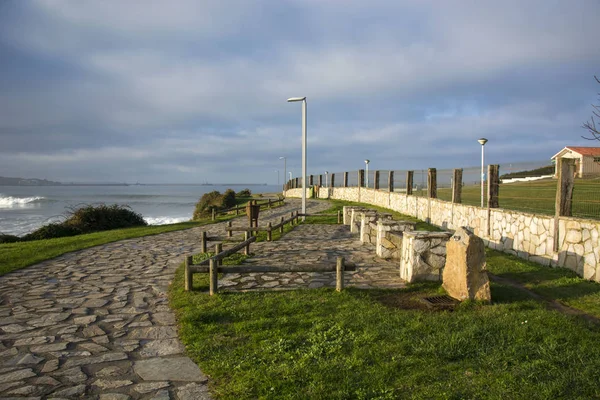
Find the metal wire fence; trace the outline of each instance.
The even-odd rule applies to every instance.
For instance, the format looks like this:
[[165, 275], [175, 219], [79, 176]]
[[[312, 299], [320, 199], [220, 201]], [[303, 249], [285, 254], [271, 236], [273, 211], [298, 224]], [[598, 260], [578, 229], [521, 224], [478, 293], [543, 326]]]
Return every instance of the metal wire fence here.
[[[500, 182], [499, 189], [499, 208], [539, 214], [554, 215], [557, 185], [553, 167], [549, 161], [538, 161], [500, 164], [499, 169]], [[576, 217], [595, 219], [600, 219], [600, 177], [574, 180], [572, 215]], [[482, 196], [481, 187], [482, 178], [481, 167], [462, 168], [462, 185], [461, 192], [462, 204], [471, 205], [480, 205]], [[437, 176], [437, 199], [451, 202], [454, 173], [454, 169], [440, 169], [435, 171]], [[380, 190], [389, 190], [389, 170], [363, 170], [364, 177], [363, 186], [375, 187], [377, 175]], [[412, 194], [416, 196], [427, 196], [428, 170], [413, 170]], [[393, 170], [393, 192], [407, 193], [407, 170]], [[357, 187], [360, 182], [360, 172], [356, 170], [347, 172], [347, 187]], [[328, 179], [334, 178], [333, 187], [345, 187], [344, 172], [329, 174]], [[487, 200], [487, 167], [484, 174], [483, 199]], [[318, 174], [312, 178], [314, 185], [318, 184]], [[326, 179], [323, 175], [322, 181], [325, 185]]]

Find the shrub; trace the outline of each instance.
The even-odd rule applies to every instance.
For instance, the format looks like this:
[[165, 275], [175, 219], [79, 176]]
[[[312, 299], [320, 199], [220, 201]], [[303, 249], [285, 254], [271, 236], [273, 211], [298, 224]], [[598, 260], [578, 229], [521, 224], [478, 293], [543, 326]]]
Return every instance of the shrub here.
[[225, 208], [230, 208], [235, 206], [236, 204], [236, 196], [235, 192], [231, 189], [227, 189], [224, 193], [223, 195], [222, 202], [222, 206]]
[[41, 240], [72, 236], [74, 236], [82, 233], [80, 230], [73, 226], [66, 225], [63, 223], [51, 223], [41, 227], [34, 231], [22, 237], [22, 241]]
[[207, 216], [211, 214], [212, 209], [217, 209], [222, 205], [223, 196], [217, 191], [211, 191], [213, 192], [206, 193], [202, 196], [196, 205], [193, 216], [193, 220], [197, 220]]
[[237, 197], [245, 197], [245, 198], [253, 196], [252, 195], [250, 189], [246, 188], [237, 193]]
[[21, 238], [17, 237], [19, 236], [4, 234], [0, 234], [0, 244], [7, 243], [13, 243], [21, 241]]
[[104, 205], [83, 207], [71, 212], [71, 214], [67, 220], [63, 222], [64, 225], [73, 227], [79, 230], [83, 233], [108, 230], [114, 229], [147, 225], [141, 214], [136, 213], [126, 206], [120, 206], [115, 204], [108, 206]]

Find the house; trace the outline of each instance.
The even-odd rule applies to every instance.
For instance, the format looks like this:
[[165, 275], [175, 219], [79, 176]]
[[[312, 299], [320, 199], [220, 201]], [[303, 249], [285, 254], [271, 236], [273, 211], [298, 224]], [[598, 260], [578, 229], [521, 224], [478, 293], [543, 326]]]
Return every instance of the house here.
[[557, 160], [560, 158], [568, 158], [575, 159], [576, 171], [576, 177], [582, 178], [583, 177], [587, 177], [600, 176], [600, 147], [583, 147], [567, 146], [551, 158], [551, 159], [555, 165], [555, 177], [557, 174]]

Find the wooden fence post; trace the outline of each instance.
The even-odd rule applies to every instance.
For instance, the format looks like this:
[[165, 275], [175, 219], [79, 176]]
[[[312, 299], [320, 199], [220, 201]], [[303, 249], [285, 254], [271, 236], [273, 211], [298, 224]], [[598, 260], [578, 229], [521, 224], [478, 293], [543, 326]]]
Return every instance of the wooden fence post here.
[[428, 171], [428, 198], [437, 198], [437, 173], [436, 168], [429, 168]]
[[184, 290], [187, 291], [191, 291], [193, 288], [193, 275], [190, 269], [190, 266], [193, 265], [193, 256], [187, 256], [185, 259], [185, 275]]
[[215, 294], [218, 290], [218, 281], [217, 264], [213, 258], [212, 257], [209, 261], [209, 295], [211, 296]]
[[[215, 255], [217, 255], [221, 253], [222, 251], [222, 243], [218, 243], [216, 244], [215, 245]], [[222, 259], [218, 261], [217, 265], [222, 265]]]
[[324, 175], [320, 174], [318, 176], [318, 186], [321, 187], [323, 186], [323, 176]]
[[378, 190], [380, 186], [380, 171], [378, 170], [376, 170], [374, 174], [374, 189]]
[[[227, 232], [227, 237], [232, 237], [232, 232], [233, 231], [229, 230]], [[232, 221], [228, 221], [227, 223], [227, 227], [230, 228], [232, 227]]]
[[201, 234], [201, 251], [202, 253], [206, 253], [207, 251], [207, 233], [206, 231], [202, 231]]
[[339, 209], [337, 212], [337, 223], [340, 224], [342, 223], [341, 218], [341, 212]]
[[344, 172], [344, 174], [343, 181], [344, 179], [343, 187], [348, 187], [348, 172]]
[[572, 216], [572, 201], [574, 181], [575, 171], [575, 159], [560, 158], [555, 161], [558, 163], [557, 170], [557, 185], [555, 205], [554, 230], [554, 251], [557, 252], [560, 250], [559, 235], [559, 216]]
[[462, 174], [463, 170], [461, 169], [454, 169], [453, 171], [452, 194], [452, 203], [461, 203], [462, 201], [461, 197], [462, 191]]
[[284, 227], [283, 220], [284, 222], [284, 217], [281, 217], [280, 222], [280, 232], [282, 235], [284, 231]]
[[388, 190], [389, 192], [393, 192], [394, 190], [394, 172], [392, 169], [388, 174]]
[[215, 214], [215, 210], [216, 209], [212, 208], [212, 221], [215, 221], [216, 213]]
[[335, 173], [333, 173], [332, 172], [331, 177], [329, 184], [329, 187], [333, 188], [335, 185]]
[[290, 215], [291, 220], [290, 221], [290, 225], [293, 226], [294, 226], [294, 212], [292, 211]]
[[488, 181], [487, 185], [488, 199], [488, 208], [499, 208], [499, 165], [488, 165]]
[[[250, 253], [250, 244], [248, 243], [245, 248], [245, 255], [247, 255], [247, 257]], [[246, 231], [244, 233], [244, 241], [247, 241], [249, 238], [249, 233], [250, 232]]]
[[272, 241], [272, 226], [271, 222], [268, 222], [267, 227], [267, 241]]
[[413, 181], [414, 171], [407, 171], [406, 182], [406, 194], [408, 195], [412, 195], [413, 193]]
[[365, 171], [364, 169], [360, 169], [358, 172], [358, 187], [364, 187], [365, 185]]
[[340, 292], [341, 291], [343, 290], [344, 286], [344, 257], [337, 257], [336, 264], [336, 291]]
[[313, 175], [310, 175], [309, 178], [309, 183], [308, 181], [309, 185], [307, 186], [313, 186], [314, 182], [314, 178]]

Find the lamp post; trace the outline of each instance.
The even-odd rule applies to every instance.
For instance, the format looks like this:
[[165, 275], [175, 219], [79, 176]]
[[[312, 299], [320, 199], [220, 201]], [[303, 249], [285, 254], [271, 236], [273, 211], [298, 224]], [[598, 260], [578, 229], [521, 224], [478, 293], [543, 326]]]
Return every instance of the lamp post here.
[[481, 206], [483, 209], [484, 203], [484, 145], [489, 141], [485, 138], [481, 138], [477, 140], [481, 145], [481, 197]]
[[325, 171], [326, 180], [325, 181], [326, 185], [325, 183], [325, 187], [328, 187], [328, 171]]
[[287, 174], [287, 166], [286, 168], [287, 161], [285, 156], [283, 156], [279, 157], [280, 161], [282, 158], [284, 161], [284, 181]]
[[366, 168], [365, 187], [367, 188], [369, 187], [369, 183], [368, 178], [369, 178], [368, 167], [370, 161], [371, 160], [367, 159], [363, 162], [365, 162]]
[[307, 135], [307, 104], [306, 97], [294, 97], [287, 100], [289, 102], [302, 102], [302, 212], [303, 216], [302, 220], [305, 221], [306, 207], [306, 175], [307, 163], [306, 159]]
[[290, 182], [293, 178], [292, 175], [292, 171], [290, 171], [288, 172], [289, 176], [289, 177]]

